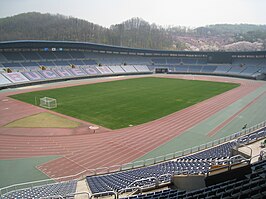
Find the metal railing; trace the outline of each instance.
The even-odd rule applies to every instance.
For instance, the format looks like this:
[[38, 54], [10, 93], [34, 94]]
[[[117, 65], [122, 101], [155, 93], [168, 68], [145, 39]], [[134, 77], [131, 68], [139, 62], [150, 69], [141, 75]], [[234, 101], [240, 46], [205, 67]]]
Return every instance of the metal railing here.
[[[145, 160], [123, 164], [119, 170], [124, 170], [131, 169], [148, 166], [156, 164], [177, 158], [178, 158], [194, 153], [208, 149], [224, 143], [227, 142], [234, 140], [238, 138], [256, 131], [256, 130], [261, 129], [266, 127], [266, 121], [265, 121], [246, 129], [241, 130], [241, 131], [225, 137], [203, 144], [180, 151], [179, 151], [154, 158], [150, 158]], [[250, 144], [250, 143], [255, 141], [258, 139], [251, 140], [247, 140], [249, 141], [245, 144]]]
[[114, 195], [114, 199], [118, 198], [117, 197], [117, 192], [113, 191], [106, 191], [104, 192], [100, 192], [92, 194], [89, 198], [90, 199], [92, 199], [94, 197], [98, 197], [110, 195]]
[[88, 197], [88, 199], [91, 198], [91, 194], [88, 192], [85, 191], [81, 192], [77, 192], [69, 194], [68, 193], [66, 197], [72, 197], [70, 198], [74, 197], [73, 198], [78, 195], [87, 195]]
[[[78, 180], [83, 179], [87, 176], [99, 175], [132, 169], [149, 166], [164, 162], [170, 160], [183, 157], [184, 156], [211, 148], [229, 141], [235, 140], [239, 138], [254, 132], [258, 130], [266, 127], [266, 121], [265, 121], [246, 129], [241, 130], [241, 131], [225, 137], [203, 144], [180, 151], [175, 152], [154, 158], [149, 158], [149, 159], [132, 162], [120, 165], [115, 165], [113, 166], [94, 169], [87, 169], [74, 175], [55, 178], [37, 181], [31, 182], [22, 183], [8, 186], [0, 189], [0, 196], [6, 193], [11, 191], [34, 187], [34, 186], [50, 184], [57, 182], [67, 181], [75, 179]], [[255, 139], [247, 140], [245, 144], [248, 144], [257, 140], [257, 138]], [[258, 136], [257, 137], [262, 133], [257, 131]], [[265, 138], [265, 133], [263, 135]]]
[[141, 195], [142, 193], [142, 188], [138, 186], [134, 187], [128, 187], [118, 190], [117, 194], [117, 198], [119, 198], [119, 194], [120, 195], [129, 191], [133, 191], [138, 190]]
[[60, 195], [52, 195], [54, 196], [49, 196], [41, 197], [38, 199], [64, 199], [64, 197]]
[[239, 165], [248, 165], [250, 164], [250, 160], [248, 159], [246, 159], [242, 157], [241, 157], [238, 159], [239, 160], [234, 162], [234, 159], [232, 162], [231, 160], [227, 163], [229, 164], [221, 165], [221, 166], [217, 168], [213, 168], [209, 170], [206, 174], [206, 176], [208, 176], [213, 172], [221, 170], [228, 170], [226, 171], [232, 170], [233, 167]]
[[[154, 185], [156, 188], [159, 184], [159, 181], [157, 177], [151, 176], [153, 177], [144, 178], [136, 180], [129, 184], [126, 188], [129, 188], [133, 186], [133, 187], [140, 186], [135, 184], [141, 183], [143, 183], [145, 184], [140, 187], [145, 186], [143, 187], [148, 186]], [[148, 181], [147, 182], [147, 183], [144, 182]]]

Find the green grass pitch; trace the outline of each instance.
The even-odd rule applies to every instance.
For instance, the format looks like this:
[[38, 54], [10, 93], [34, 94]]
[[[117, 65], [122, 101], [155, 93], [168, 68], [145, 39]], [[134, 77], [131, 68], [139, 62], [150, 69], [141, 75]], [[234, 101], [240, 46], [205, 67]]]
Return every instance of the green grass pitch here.
[[238, 86], [237, 84], [223, 83], [203, 81], [198, 81], [174, 79], [149, 77], [144, 78], [140, 78], [85, 85], [63, 88], [40, 91], [21, 94], [11, 96], [11, 97], [31, 104], [35, 104], [35, 100], [45, 96], [57, 99], [58, 107], [54, 111], [112, 129], [117, 129], [140, 124], [157, 119], [197, 103], [234, 88]]

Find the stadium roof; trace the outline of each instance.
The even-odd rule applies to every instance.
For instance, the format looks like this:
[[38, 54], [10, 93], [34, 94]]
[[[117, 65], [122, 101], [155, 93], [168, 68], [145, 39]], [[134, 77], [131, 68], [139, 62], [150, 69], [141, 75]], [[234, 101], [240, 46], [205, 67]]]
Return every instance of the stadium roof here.
[[180, 51], [162, 50], [148, 49], [134, 48], [117, 46], [102, 44], [90, 43], [86, 42], [64, 41], [55, 41], [35, 40], [19, 40], [15, 41], [6, 41], [0, 42], [0, 49], [12, 49], [17, 48], [15, 49], [24, 48], [61, 48], [76, 49], [89, 50], [106, 51], [110, 51], [130, 53], [160, 54], [162, 55], [175, 54], [198, 55], [206, 55], [208, 56], [220, 54], [229, 55], [266, 55], [266, 51], [238, 51], [234, 52], [214, 51]]

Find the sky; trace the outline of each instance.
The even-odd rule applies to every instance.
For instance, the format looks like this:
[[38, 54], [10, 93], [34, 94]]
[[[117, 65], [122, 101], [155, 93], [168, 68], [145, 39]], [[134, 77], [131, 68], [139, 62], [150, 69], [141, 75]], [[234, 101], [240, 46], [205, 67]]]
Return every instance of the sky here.
[[36, 12], [56, 14], [61, 14], [87, 20], [87, 21], [107, 27], [113, 24], [117, 24], [133, 17], [139, 17], [149, 22], [164, 26], [181, 26], [196, 27], [214, 24], [228, 23], [231, 24], [247, 23], [252, 24], [266, 24], [266, 16], [265, 12], [266, 6], [266, 0], [0, 0], [0, 18], [6, 17], [26, 12]]

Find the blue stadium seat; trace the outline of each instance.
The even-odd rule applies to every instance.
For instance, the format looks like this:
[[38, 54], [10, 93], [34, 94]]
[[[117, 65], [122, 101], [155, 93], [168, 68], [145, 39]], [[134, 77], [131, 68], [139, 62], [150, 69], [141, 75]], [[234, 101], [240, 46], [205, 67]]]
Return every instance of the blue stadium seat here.
[[46, 185], [29, 188], [21, 190], [15, 191], [9, 192], [11, 193], [3, 194], [2, 197], [4, 199], [9, 199], [13, 198], [18, 199], [32, 198], [36, 198], [52, 196], [60, 195], [64, 197], [69, 194], [77, 192], [76, 191], [77, 182], [76, 180], [72, 180], [67, 182], [50, 184]]

